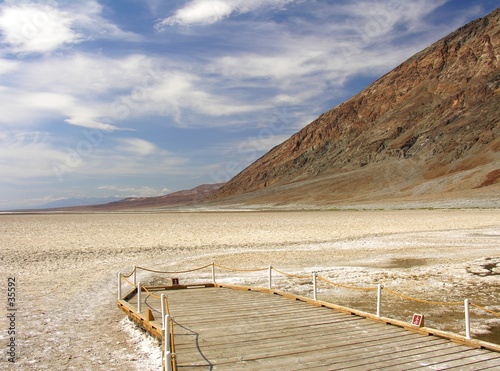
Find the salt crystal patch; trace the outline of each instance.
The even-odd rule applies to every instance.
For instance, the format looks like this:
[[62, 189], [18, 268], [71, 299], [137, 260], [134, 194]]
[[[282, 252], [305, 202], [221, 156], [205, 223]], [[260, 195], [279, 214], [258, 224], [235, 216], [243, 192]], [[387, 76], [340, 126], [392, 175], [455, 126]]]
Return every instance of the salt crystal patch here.
[[157, 340], [143, 331], [127, 318], [124, 318], [120, 323], [122, 330], [128, 334], [128, 343], [134, 344], [135, 349], [134, 360], [137, 361], [138, 366], [138, 370], [161, 370], [162, 359], [161, 350]]

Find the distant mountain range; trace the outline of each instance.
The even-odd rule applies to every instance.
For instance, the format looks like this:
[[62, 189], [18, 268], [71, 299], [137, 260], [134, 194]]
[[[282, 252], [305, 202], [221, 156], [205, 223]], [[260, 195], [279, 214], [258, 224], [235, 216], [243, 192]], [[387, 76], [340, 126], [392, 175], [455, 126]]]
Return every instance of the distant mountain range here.
[[101, 212], [112, 211], [123, 211], [141, 209], [141, 210], [150, 209], [154, 209], [169, 208], [186, 205], [194, 205], [199, 203], [211, 195], [220, 188], [222, 184], [204, 184], [196, 187], [190, 190], [183, 190], [170, 193], [166, 195], [154, 197], [134, 197], [122, 199], [115, 199], [105, 203], [81, 205], [75, 205], [75, 207], [65, 207], [67, 206], [56, 207], [56, 210], [60, 209], [66, 211], [97, 211]]
[[211, 199], [215, 202], [276, 205], [326, 205], [394, 200], [469, 198], [491, 198], [499, 202], [500, 188], [500, 28], [499, 24], [500, 8], [486, 17], [473, 21], [415, 55], [352, 98], [322, 115], [282, 144], [277, 146], [225, 184]]
[[36, 209], [42, 209], [59, 208], [81, 206], [85, 206], [103, 204], [120, 200], [122, 198], [116, 197], [109, 197], [97, 198], [84, 197], [80, 198], [72, 198], [62, 199], [43, 204], [36, 207]]

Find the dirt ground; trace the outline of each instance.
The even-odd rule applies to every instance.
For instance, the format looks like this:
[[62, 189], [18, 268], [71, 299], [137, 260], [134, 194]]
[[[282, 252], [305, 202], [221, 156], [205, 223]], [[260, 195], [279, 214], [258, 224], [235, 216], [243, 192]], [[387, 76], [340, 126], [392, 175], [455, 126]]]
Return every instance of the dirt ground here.
[[[23, 370], [98, 370], [151, 370], [160, 368], [159, 347], [132, 326], [116, 306], [117, 272], [129, 272], [135, 265], [165, 270], [193, 268], [214, 262], [238, 268], [259, 268], [271, 265], [285, 272], [307, 275], [314, 271], [331, 281], [357, 286], [372, 287], [381, 282], [386, 288], [423, 299], [438, 301], [462, 301], [467, 298], [492, 310], [500, 311], [500, 209], [450, 209], [446, 210], [340, 211], [196, 212], [117, 213], [111, 214], [34, 214], [0, 215], [0, 289], [4, 298], [0, 311], [0, 368]], [[408, 320], [413, 312], [424, 313], [426, 325], [463, 333], [463, 308], [434, 306], [403, 300], [384, 292], [382, 315]], [[375, 297], [321, 283], [318, 298], [375, 312]], [[500, 343], [500, 318], [473, 309], [472, 332], [474, 337]], [[9, 278], [15, 278], [15, 365], [8, 361], [10, 314], [6, 309]], [[267, 285], [267, 272], [238, 274], [220, 271], [216, 273], [219, 281]], [[274, 285], [305, 295], [311, 295], [310, 280], [290, 280], [275, 276]], [[183, 282], [209, 277], [209, 271], [195, 275], [179, 275]], [[144, 273], [139, 278], [143, 283], [159, 278]]]

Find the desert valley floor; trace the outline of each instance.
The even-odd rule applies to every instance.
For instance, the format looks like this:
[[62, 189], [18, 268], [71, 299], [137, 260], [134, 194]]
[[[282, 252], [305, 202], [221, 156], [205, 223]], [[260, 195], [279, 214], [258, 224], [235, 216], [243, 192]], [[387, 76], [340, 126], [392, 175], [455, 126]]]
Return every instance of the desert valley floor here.
[[[363, 286], [373, 286], [380, 283], [389, 288], [422, 299], [441, 301], [462, 301], [466, 298], [500, 312], [500, 209], [452, 209], [433, 210], [192, 212], [172, 212], [88, 214], [16, 214], [0, 215], [1, 292], [6, 298], [8, 277], [15, 277], [18, 309], [16, 323], [16, 363], [12, 369], [56, 369], [93, 370], [161, 369], [160, 353], [154, 342], [133, 327], [116, 306], [117, 273], [130, 271], [134, 265], [164, 270], [187, 269], [215, 262], [222, 265], [240, 268], [258, 268], [270, 265], [289, 273], [308, 274], [314, 271], [335, 282]], [[384, 315], [405, 320], [416, 312], [425, 314], [427, 326], [463, 333], [463, 308], [431, 306], [387, 297], [382, 309]], [[321, 286], [318, 295], [320, 299], [373, 312], [376, 299], [352, 291]], [[472, 331], [474, 337], [500, 344], [500, 318], [473, 310]], [[222, 281], [266, 285], [266, 273], [221, 273], [217, 277]], [[0, 368], [7, 366], [7, 323], [5, 305], [1, 305]], [[276, 286], [308, 296], [311, 289], [309, 283], [276, 278]], [[185, 282], [205, 277], [180, 275]], [[140, 278], [142, 282], [159, 278], [144, 274]]]

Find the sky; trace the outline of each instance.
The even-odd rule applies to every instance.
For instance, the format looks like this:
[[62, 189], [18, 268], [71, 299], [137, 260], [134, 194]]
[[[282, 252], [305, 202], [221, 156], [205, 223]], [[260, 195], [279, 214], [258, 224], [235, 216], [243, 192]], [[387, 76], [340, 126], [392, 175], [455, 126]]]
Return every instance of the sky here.
[[351, 97], [414, 54], [468, 22], [486, 15], [498, 6], [498, 1], [408, 0], [117, 0], [53, 0], [39, 1], [3, 0], [0, 7], [0, 210], [34, 207], [60, 199], [94, 197], [151, 197], [208, 183], [225, 182], [323, 113]]

